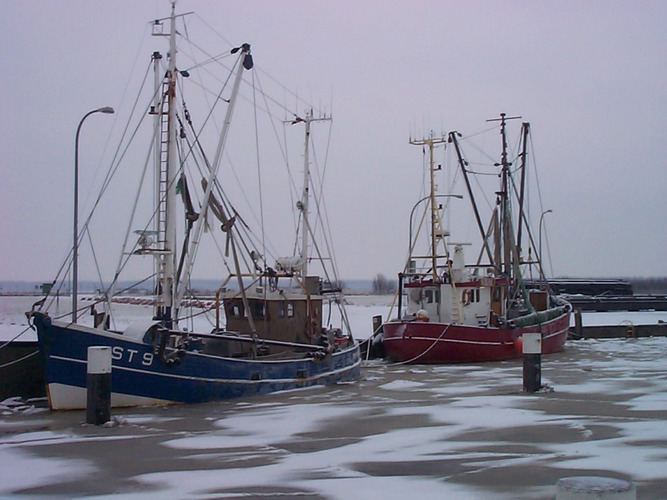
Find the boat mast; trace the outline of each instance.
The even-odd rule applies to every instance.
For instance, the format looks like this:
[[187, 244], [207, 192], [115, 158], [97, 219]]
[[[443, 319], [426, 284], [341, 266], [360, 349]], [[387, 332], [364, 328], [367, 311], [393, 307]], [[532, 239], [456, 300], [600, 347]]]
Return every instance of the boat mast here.
[[500, 118], [487, 120], [487, 122], [497, 121], [501, 121], [501, 128], [500, 132], [502, 141], [501, 162], [494, 165], [501, 167], [501, 187], [500, 191], [496, 193], [498, 197], [498, 204], [500, 208], [500, 219], [502, 254], [502, 271], [507, 277], [511, 277], [512, 273], [512, 266], [511, 257], [513, 242], [511, 223], [509, 182], [511, 162], [508, 161], [508, 151], [506, 131], [506, 121], [512, 119], [517, 119], [521, 118], [520, 116], [512, 117], [506, 117], [506, 113], [501, 113]]
[[484, 228], [475, 197], [473, 192], [468, 173], [466, 168], [467, 164], [463, 157], [457, 138], [460, 134], [453, 130], [449, 135], [449, 141], [454, 144], [458, 162], [462, 172], [466, 186], [467, 191], [471, 201], [478, 228], [482, 237], [483, 249], [482, 251], [486, 251], [490, 263], [494, 268], [498, 269], [498, 262], [493, 258], [488, 242], [488, 235]]
[[309, 221], [310, 182], [309, 151], [311, 123], [315, 121], [331, 121], [330, 117], [313, 118], [313, 112], [312, 108], [306, 112], [305, 118], [298, 117], [291, 123], [295, 124], [301, 122], [305, 123], [304, 167], [303, 178], [303, 184], [301, 200], [297, 203], [297, 207], [301, 211], [302, 221], [302, 228], [300, 258], [303, 263], [302, 277], [308, 276], [308, 250], [310, 230]]
[[528, 142], [528, 137], [530, 129], [530, 124], [527, 122], [522, 122], [522, 151], [520, 155], [521, 159], [521, 176], [519, 198], [519, 213], [517, 241], [517, 248], [520, 260], [522, 258], [522, 239], [524, 215], [525, 186], [527, 165], [528, 150], [527, 146]]
[[[209, 208], [213, 189], [216, 183], [217, 175], [223, 154], [240, 85], [244, 69], [250, 70], [253, 66], [252, 58], [249, 44], [244, 44], [231, 50], [233, 54], [241, 51], [238, 61], [238, 66], [227, 108], [214, 159], [211, 165], [206, 183], [206, 187], [201, 204], [201, 211], [196, 223], [188, 250], [187, 259], [183, 271], [183, 280], [187, 280], [190, 275], [194, 262], [194, 258], [202, 232], [206, 224], [206, 215]], [[233, 227], [236, 217], [232, 215], [225, 218], [221, 229], [227, 233], [227, 238], [231, 240], [232, 248], [234, 244]], [[175, 287], [174, 304], [177, 306], [181, 301], [185, 292], [185, 285], [181, 283]], [[236, 272], [240, 279], [241, 274], [238, 264], [235, 258]], [[177, 321], [177, 311], [175, 306], [172, 316], [173, 320]], [[242, 281], [240, 281], [241, 290], [243, 290]]]
[[437, 242], [438, 236], [444, 236], [439, 214], [438, 207], [436, 204], [436, 193], [434, 155], [434, 149], [435, 145], [444, 144], [446, 141], [445, 137], [435, 138], [431, 134], [431, 137], [419, 140], [410, 139], [408, 143], [415, 145], [428, 146], [429, 152], [429, 165], [430, 181], [429, 202], [431, 214], [431, 272], [433, 281], [437, 281]]
[[500, 198], [500, 214], [502, 238], [503, 271], [506, 276], [511, 276], [509, 231], [510, 215], [509, 211], [510, 209], [509, 197], [508, 174], [510, 164], [507, 158], [507, 143], [505, 114], [501, 113], [501, 136], [502, 140], [501, 167], [501, 190], [499, 194]]
[[170, 22], [170, 29], [168, 35], [155, 30], [165, 19], [155, 21], [153, 36], [169, 36], [168, 70], [163, 80], [159, 81], [159, 53], [154, 53], [154, 66], [156, 73], [155, 144], [155, 181], [156, 209], [155, 230], [157, 234], [156, 268], [156, 302], [155, 313], [156, 319], [170, 320], [174, 306], [174, 286], [175, 274], [176, 212], [175, 208], [176, 198], [173, 191], [177, 171], [176, 138], [175, 82], [176, 76], [176, 24], [175, 1], [172, 1], [171, 15], [167, 18]]
[[306, 112], [305, 125], [304, 163], [303, 182], [302, 197], [299, 206], [302, 213], [302, 237], [300, 257], [303, 263], [303, 277], [308, 276], [308, 253], [309, 227], [308, 223], [309, 205], [309, 191], [310, 181], [309, 158], [310, 128], [312, 117], [312, 109]]

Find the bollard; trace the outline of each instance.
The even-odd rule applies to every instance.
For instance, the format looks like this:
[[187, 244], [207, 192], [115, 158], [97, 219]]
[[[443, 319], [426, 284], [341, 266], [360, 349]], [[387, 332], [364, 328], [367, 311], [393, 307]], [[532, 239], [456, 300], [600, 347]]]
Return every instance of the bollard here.
[[559, 479], [556, 484], [557, 490], [556, 500], [636, 500], [636, 488], [632, 482], [613, 478], [590, 476], [573, 476]]
[[542, 339], [540, 333], [523, 333], [522, 338], [523, 366], [523, 387], [526, 392], [537, 392], [541, 387], [541, 345]]
[[372, 317], [373, 332], [368, 341], [369, 344], [366, 359], [375, 358], [384, 358], [385, 354], [382, 335], [383, 331], [383, 323], [381, 314]]
[[111, 394], [111, 348], [102, 346], [90, 346], [88, 350], [87, 373], [87, 391], [86, 424], [102, 425], [110, 420]]
[[372, 335], [377, 335], [380, 330], [382, 326], [383, 320], [382, 322], [382, 317], [381, 315], [377, 315], [372, 317], [372, 326], [373, 330]]
[[582, 312], [581, 308], [577, 308], [575, 311], [574, 317], [575, 321], [575, 334], [577, 339], [579, 339], [583, 338], [583, 331]]

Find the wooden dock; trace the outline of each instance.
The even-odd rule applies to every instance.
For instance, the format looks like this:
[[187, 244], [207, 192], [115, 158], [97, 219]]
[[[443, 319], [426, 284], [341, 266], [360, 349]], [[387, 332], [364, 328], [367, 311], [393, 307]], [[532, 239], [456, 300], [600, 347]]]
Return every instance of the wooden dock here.
[[570, 328], [569, 335], [570, 339], [594, 338], [598, 339], [607, 338], [643, 338], [657, 336], [667, 336], [667, 322], [659, 321], [653, 324], [643, 324], [637, 325], [628, 320], [624, 321], [617, 325], [604, 325], [584, 326], [582, 319], [582, 309], [576, 308], [574, 313], [575, 325]]
[[578, 330], [576, 326], [570, 329], [569, 338], [574, 340], [583, 339], [598, 339], [621, 338], [636, 339], [660, 336], [667, 336], [667, 323], [656, 323], [658, 324], [640, 325], [626, 324], [616, 325], [594, 326], [583, 326]]

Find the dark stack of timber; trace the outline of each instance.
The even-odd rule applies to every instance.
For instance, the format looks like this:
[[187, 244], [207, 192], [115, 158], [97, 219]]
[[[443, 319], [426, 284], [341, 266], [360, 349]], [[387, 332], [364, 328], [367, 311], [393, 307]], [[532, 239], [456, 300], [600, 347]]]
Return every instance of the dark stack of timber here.
[[607, 312], [612, 311], [648, 311], [652, 310], [659, 311], [667, 311], [667, 296], [647, 295], [633, 295], [616, 297], [612, 296], [576, 297], [568, 296], [568, 300], [573, 306], [575, 310], [578, 309], [585, 311]]
[[[599, 279], [595, 280], [583, 279], [554, 279], [549, 281], [550, 286], [556, 294], [564, 295], [573, 306], [575, 310], [604, 312], [613, 311], [646, 311], [650, 310], [661, 311], [667, 311], [667, 294], [633, 294], [633, 285], [629, 281], [616, 279]], [[539, 288], [539, 282], [527, 282], [528, 288]]]
[[[599, 296], [633, 296], [633, 289], [632, 285], [629, 281], [617, 279], [595, 279], [597, 280], [572, 278], [570, 279], [553, 279], [549, 280], [549, 284], [555, 294], [572, 295]], [[528, 281], [527, 286], [531, 288], [538, 288], [540, 283], [537, 281]]]

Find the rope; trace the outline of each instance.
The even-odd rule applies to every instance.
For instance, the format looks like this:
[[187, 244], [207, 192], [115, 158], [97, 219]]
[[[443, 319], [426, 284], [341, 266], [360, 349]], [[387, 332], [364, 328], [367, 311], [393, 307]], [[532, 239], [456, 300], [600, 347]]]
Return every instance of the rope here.
[[420, 354], [416, 356], [411, 359], [396, 363], [398, 365], [402, 365], [411, 363], [427, 354], [442, 338], [452, 324], [450, 322], [443, 330], [438, 338], [434, 340], [432, 344], [425, 350]]
[[5, 368], [25, 360], [39, 353], [39, 350], [35, 350], [35, 351], [23, 357], [7, 363], [0, 365], [0, 369]]
[[[427, 354], [442, 338], [445, 334], [451, 325], [450, 322], [443, 330], [438, 338], [434, 340], [432, 344], [428, 348], [418, 355], [408, 360], [403, 361], [395, 363], [395, 365], [402, 365], [411, 363]], [[367, 339], [368, 347], [366, 353], [366, 363], [370, 358], [370, 353], [372, 344], [372, 340], [380, 333], [382, 326], [375, 330], [371, 336]]]
[[265, 226], [264, 209], [264, 205], [262, 179], [261, 170], [262, 172], [262, 166], [259, 143], [259, 129], [257, 111], [257, 95], [255, 81], [255, 73], [251, 73], [253, 83], [252, 87], [253, 105], [254, 131], [256, 164], [259, 200], [259, 210], [262, 254], [266, 254]]
[[17, 339], [31, 329], [30, 327], [26, 327], [24, 330], [13, 338], [9, 340], [1, 345], [0, 346], [0, 350], [4, 348], [11, 343]]

